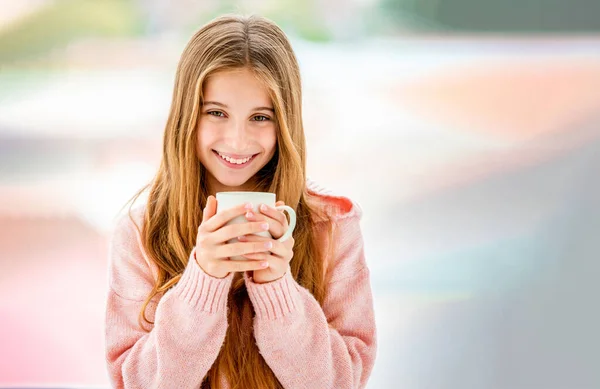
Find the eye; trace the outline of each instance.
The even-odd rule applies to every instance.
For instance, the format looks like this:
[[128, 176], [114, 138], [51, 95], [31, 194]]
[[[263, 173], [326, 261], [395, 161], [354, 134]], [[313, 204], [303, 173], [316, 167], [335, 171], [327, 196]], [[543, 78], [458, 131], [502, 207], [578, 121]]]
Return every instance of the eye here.
[[207, 114], [210, 115], [220, 117], [224, 117], [224, 113], [219, 111], [208, 111]]
[[253, 119], [256, 121], [267, 121], [272, 120], [268, 117], [263, 115], [258, 115], [253, 117]]

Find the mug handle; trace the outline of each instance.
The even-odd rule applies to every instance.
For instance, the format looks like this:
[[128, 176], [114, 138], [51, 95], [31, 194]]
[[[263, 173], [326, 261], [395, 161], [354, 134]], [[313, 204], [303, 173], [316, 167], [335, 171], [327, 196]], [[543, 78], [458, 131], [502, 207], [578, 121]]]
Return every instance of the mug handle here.
[[279, 242], [283, 242], [291, 237], [296, 224], [296, 214], [294, 210], [290, 207], [286, 205], [282, 205], [280, 206], [276, 206], [275, 209], [279, 210], [283, 210], [287, 212], [289, 214], [290, 218], [290, 222], [287, 230], [284, 234], [283, 236], [278, 239]]

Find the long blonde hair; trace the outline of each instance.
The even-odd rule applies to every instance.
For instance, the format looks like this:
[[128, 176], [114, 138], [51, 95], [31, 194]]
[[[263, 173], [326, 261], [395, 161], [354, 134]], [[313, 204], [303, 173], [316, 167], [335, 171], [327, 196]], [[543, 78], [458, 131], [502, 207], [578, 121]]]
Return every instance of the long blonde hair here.
[[[246, 67], [263, 81], [270, 93], [278, 126], [276, 152], [271, 161], [257, 173], [257, 190], [276, 193], [276, 197], [297, 211], [297, 224], [293, 235], [295, 240], [294, 257], [291, 263], [292, 274], [298, 283], [310, 291], [319, 303], [323, 303], [326, 285], [324, 264], [325, 250], [318, 246], [316, 236], [325, 228], [331, 235], [331, 225], [322, 213], [316, 218], [318, 210], [312, 203], [311, 195], [306, 189], [306, 151], [301, 108], [301, 85], [298, 64], [291, 46], [283, 31], [277, 25], [265, 18], [254, 16], [225, 15], [208, 23], [194, 34], [183, 51], [177, 70], [171, 107], [165, 129], [162, 161], [154, 180], [134, 196], [133, 201], [150, 187], [141, 234], [144, 248], [158, 270], [157, 279], [140, 312], [140, 326], [148, 331], [145, 324], [154, 324], [145, 317], [148, 303], [158, 294], [166, 291], [178, 282], [187, 264], [190, 251], [195, 245], [197, 231], [207, 199], [206, 172], [196, 156], [197, 122], [203, 100], [202, 87], [207, 77], [216, 71]], [[229, 292], [228, 307], [228, 328], [223, 347], [203, 383], [203, 387], [217, 388], [222, 374], [233, 388], [282, 388], [281, 384], [260, 354], [251, 329], [254, 311], [246, 290], [243, 278], [237, 273]], [[243, 328], [243, 322], [251, 328]]]

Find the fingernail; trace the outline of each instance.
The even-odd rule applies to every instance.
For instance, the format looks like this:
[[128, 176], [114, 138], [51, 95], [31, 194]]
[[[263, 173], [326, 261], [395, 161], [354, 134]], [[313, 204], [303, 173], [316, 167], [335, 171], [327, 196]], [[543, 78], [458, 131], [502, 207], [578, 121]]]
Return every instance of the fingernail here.
[[272, 248], [272, 242], [270, 241], [268, 241], [264, 243], [264, 247], [268, 249]]
[[246, 215], [247, 218], [251, 218], [255, 215], [251, 212], [247, 212]]
[[262, 269], [263, 268], [267, 268], [269, 265], [269, 263], [267, 262], [265, 262], [261, 264]]
[[263, 203], [260, 207], [260, 210], [263, 211], [267, 211], [267, 206], [264, 204]]
[[269, 228], [269, 224], [267, 223], [263, 223], [262, 225], [261, 223], [261, 228], [264, 230], [268, 230]]
[[252, 209], [253, 207], [252, 203], [249, 202], [245, 204], [244, 208], [247, 209]]

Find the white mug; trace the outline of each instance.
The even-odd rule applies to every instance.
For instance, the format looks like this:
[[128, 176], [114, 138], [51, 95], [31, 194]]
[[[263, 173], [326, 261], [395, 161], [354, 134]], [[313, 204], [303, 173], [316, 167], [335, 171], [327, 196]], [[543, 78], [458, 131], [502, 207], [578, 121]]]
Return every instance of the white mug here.
[[[290, 219], [288, 228], [284, 235], [277, 240], [283, 242], [291, 237], [296, 224], [296, 213], [292, 208], [286, 205], [279, 206], [275, 206], [276, 200], [276, 194], [268, 192], [258, 192], [247, 191], [243, 192], [219, 192], [216, 194], [217, 204], [217, 212], [234, 207], [238, 205], [250, 202], [253, 206], [253, 212], [260, 216], [259, 207], [261, 203], [279, 210], [285, 210], [289, 215]], [[243, 214], [229, 221], [227, 224], [238, 224], [249, 222]], [[269, 231], [262, 231], [255, 234], [266, 237], [271, 237]], [[229, 258], [233, 260], [245, 260], [246, 258], [239, 256]], [[237, 242], [237, 239], [231, 239], [228, 243]]]

